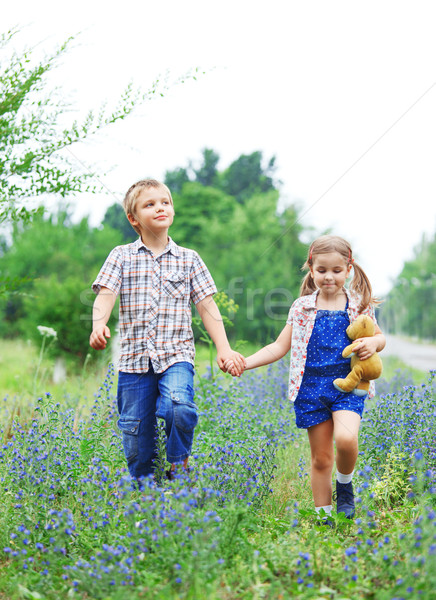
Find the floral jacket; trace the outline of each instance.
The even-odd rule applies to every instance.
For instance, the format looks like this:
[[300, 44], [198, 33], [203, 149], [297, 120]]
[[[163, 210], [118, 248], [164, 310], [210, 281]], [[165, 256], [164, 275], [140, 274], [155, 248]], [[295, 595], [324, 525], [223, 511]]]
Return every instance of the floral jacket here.
[[[303, 377], [306, 359], [306, 350], [314, 327], [317, 311], [316, 304], [316, 300], [319, 289], [312, 294], [298, 298], [293, 304], [289, 312], [287, 323], [292, 326], [292, 337], [289, 382], [289, 399], [294, 402], [298, 394]], [[359, 315], [360, 297], [345, 288], [348, 299], [348, 306], [347, 311], [351, 322], [355, 320]], [[362, 313], [370, 316], [377, 323], [373, 306], [369, 305]], [[373, 397], [375, 393], [375, 386], [373, 381], [371, 381], [368, 397]]]

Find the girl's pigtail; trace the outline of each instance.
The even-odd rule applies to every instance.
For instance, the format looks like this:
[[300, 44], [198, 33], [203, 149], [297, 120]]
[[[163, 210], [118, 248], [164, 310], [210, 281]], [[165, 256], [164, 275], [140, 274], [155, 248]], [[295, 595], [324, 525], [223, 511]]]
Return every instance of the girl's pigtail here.
[[357, 263], [353, 261], [354, 275], [350, 285], [350, 290], [351, 290], [361, 296], [361, 302], [359, 308], [360, 313], [364, 311], [370, 304], [376, 305], [380, 304], [380, 301], [372, 295], [372, 287], [368, 278], [364, 271]]
[[304, 296], [312, 294], [316, 289], [316, 287], [312, 276], [310, 270], [304, 277], [300, 287], [300, 296]]

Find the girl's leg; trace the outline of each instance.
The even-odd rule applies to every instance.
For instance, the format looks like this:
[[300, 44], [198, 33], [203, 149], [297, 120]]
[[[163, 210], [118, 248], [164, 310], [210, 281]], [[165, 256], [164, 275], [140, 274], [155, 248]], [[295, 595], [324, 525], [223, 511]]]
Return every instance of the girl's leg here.
[[333, 412], [334, 433], [336, 446], [336, 464], [337, 468], [336, 481], [337, 509], [337, 513], [344, 513], [347, 518], [354, 518], [355, 511], [354, 492], [352, 482], [352, 477], [358, 454], [358, 433], [361, 419], [358, 413], [345, 410], [342, 410]]
[[334, 462], [333, 431], [333, 423], [332, 418], [328, 420], [308, 428], [308, 434], [311, 451], [311, 483], [315, 507], [329, 506], [332, 502], [332, 473]]
[[340, 473], [345, 475], [353, 472], [357, 460], [358, 452], [358, 435], [361, 418], [357, 413], [345, 410], [333, 411], [333, 420], [334, 434], [336, 449], [336, 465], [337, 469]]

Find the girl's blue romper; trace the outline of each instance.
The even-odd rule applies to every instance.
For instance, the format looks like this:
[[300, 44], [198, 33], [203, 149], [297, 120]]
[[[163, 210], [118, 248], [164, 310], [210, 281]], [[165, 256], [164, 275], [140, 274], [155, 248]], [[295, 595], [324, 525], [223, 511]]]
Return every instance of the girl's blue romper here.
[[318, 310], [316, 316], [314, 327], [308, 344], [305, 371], [299, 392], [294, 405], [296, 416], [296, 425], [300, 428], [306, 428], [323, 422], [331, 418], [333, 412], [339, 410], [349, 410], [362, 415], [364, 404], [364, 398], [351, 393], [340, 392], [333, 386], [333, 380], [339, 377], [344, 379], [350, 371], [350, 358], [342, 358], [342, 350], [351, 343], [346, 333], [346, 329], [350, 323], [347, 310], [340, 311]]

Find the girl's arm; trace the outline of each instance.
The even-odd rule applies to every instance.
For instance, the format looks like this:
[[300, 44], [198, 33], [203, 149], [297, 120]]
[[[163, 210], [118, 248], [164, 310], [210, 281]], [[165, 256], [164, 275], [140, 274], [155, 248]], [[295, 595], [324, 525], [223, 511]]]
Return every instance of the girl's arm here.
[[292, 331], [292, 325], [286, 324], [276, 341], [260, 349], [260, 350], [246, 358], [246, 369], [252, 369], [275, 362], [285, 356], [289, 351], [291, 347]]
[[359, 342], [359, 346], [355, 347], [354, 351], [357, 355], [360, 360], [365, 360], [371, 357], [375, 352], [379, 352], [383, 350], [386, 344], [386, 340], [384, 335], [377, 324], [375, 327], [375, 332], [374, 336], [370, 337], [363, 338], [359, 338], [352, 343], [356, 343]]

